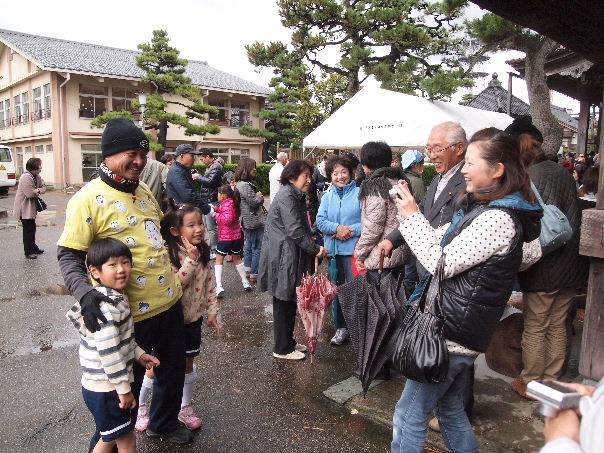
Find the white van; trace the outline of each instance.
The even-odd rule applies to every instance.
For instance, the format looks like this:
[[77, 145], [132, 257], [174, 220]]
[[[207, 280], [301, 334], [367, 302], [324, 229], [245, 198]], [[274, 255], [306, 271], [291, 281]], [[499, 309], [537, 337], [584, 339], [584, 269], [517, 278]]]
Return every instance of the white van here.
[[7, 195], [8, 193], [9, 187], [12, 187], [16, 185], [16, 179], [15, 164], [13, 160], [12, 155], [10, 148], [6, 146], [0, 145], [0, 195]]

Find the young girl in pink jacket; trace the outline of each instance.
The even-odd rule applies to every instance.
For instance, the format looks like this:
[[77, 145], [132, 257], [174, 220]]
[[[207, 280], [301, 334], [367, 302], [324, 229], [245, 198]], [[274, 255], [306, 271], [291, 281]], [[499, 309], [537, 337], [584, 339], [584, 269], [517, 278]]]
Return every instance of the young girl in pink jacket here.
[[214, 208], [214, 215], [216, 223], [218, 227], [218, 240], [216, 252], [215, 273], [217, 297], [222, 298], [224, 291], [222, 284], [222, 276], [224, 256], [231, 255], [237, 271], [240, 275], [242, 284], [245, 291], [251, 291], [252, 287], [246, 277], [244, 265], [241, 258], [244, 244], [242, 230], [239, 218], [240, 217], [239, 198], [238, 193], [232, 189], [230, 185], [224, 185], [218, 188], [218, 196], [219, 206]]

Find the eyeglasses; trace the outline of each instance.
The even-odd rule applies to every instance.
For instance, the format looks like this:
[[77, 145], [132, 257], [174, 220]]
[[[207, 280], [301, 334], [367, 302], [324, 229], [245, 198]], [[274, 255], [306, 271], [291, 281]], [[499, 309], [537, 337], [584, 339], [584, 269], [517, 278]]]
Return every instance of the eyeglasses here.
[[428, 155], [433, 154], [440, 154], [445, 150], [458, 145], [459, 143], [458, 141], [457, 143], [451, 144], [445, 147], [440, 148], [435, 150], [434, 146], [430, 147], [431, 146], [426, 146], [424, 149], [425, 151]]

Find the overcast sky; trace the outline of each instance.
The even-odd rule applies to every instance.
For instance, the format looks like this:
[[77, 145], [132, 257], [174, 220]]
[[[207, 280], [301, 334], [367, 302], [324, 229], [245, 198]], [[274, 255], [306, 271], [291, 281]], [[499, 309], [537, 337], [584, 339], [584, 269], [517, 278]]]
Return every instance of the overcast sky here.
[[[5, 3], [0, 21], [0, 28], [53, 37], [135, 50], [138, 43], [150, 40], [152, 30], [160, 28], [167, 30], [173, 46], [179, 49], [185, 58], [205, 61], [216, 68], [266, 86], [271, 77], [270, 71], [257, 72], [247, 59], [244, 45], [254, 41], [289, 40], [290, 32], [281, 25], [275, 0], [220, 0], [126, 1], [106, 0], [102, 2], [30, 0]], [[495, 55], [490, 61], [477, 69], [489, 73], [497, 72], [502, 85], [507, 88], [507, 72], [513, 70], [504, 61], [523, 56], [518, 51]], [[554, 92], [553, 100], [555, 104], [578, 112], [578, 102]], [[527, 102], [526, 87], [523, 80], [514, 79], [513, 93]], [[478, 81], [472, 92], [477, 94], [487, 85], [491, 76]], [[475, 16], [480, 14], [480, 9], [472, 4], [470, 14]]]

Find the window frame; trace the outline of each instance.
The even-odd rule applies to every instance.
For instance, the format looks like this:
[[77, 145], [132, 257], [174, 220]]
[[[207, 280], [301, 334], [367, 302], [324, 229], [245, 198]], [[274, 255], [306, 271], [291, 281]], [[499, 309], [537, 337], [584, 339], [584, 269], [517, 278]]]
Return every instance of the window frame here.
[[[135, 113], [136, 110], [132, 107], [132, 101], [135, 97], [135, 91], [128, 88], [120, 87], [111, 87], [111, 110], [116, 111], [114, 100], [120, 101], [124, 101], [124, 105], [126, 108], [121, 110], [131, 111], [129, 112]], [[115, 90], [119, 90], [124, 92], [124, 96], [116, 96], [114, 93]], [[128, 96], [129, 91], [133, 96]], [[129, 108], [127, 107], [129, 103]]]
[[13, 97], [13, 104], [14, 120], [12, 124], [17, 125], [21, 124], [22, 117], [21, 106], [21, 95], [19, 94]]
[[[81, 160], [82, 176], [82, 181], [86, 182], [90, 181], [90, 176], [93, 171], [97, 170], [102, 160], [101, 147], [100, 143], [88, 143], [80, 145]], [[94, 155], [95, 162], [96, 166], [84, 165], [84, 154]]]
[[[229, 127], [239, 128], [245, 125], [251, 125], [250, 108], [250, 103], [242, 101], [231, 101], [229, 108]], [[238, 115], [232, 115], [235, 108], [233, 104], [238, 105], [246, 106], [246, 108], [236, 108]], [[235, 125], [234, 119], [238, 117], [239, 119], [239, 124]], [[241, 115], [243, 112], [244, 118], [242, 122]]]
[[[32, 117], [33, 121], [37, 121], [43, 119], [42, 92], [42, 86], [38, 86], [32, 90], [32, 96], [33, 106]], [[36, 97], [36, 90], [40, 91]]]
[[22, 124], [28, 124], [30, 120], [29, 101], [29, 91], [24, 91], [26, 92], [21, 93], [21, 100], [22, 120]]
[[[213, 117], [210, 115], [208, 122], [211, 124], [215, 124], [221, 126], [230, 126], [230, 101], [227, 99], [214, 98], [212, 99], [208, 99], [208, 105], [215, 107], [219, 110], [218, 117]], [[219, 118], [222, 111], [224, 114], [224, 119]], [[216, 104], [218, 104], [225, 104], [222, 106]]]
[[45, 83], [47, 84], [42, 85], [42, 89], [43, 105], [44, 118], [50, 119], [52, 115], [52, 107], [51, 88], [50, 83]]
[[[94, 119], [97, 116], [107, 112], [109, 108], [109, 95], [108, 88], [100, 85], [95, 85], [79, 83], [79, 88], [79, 110], [78, 108], [79, 119], [90, 120]], [[90, 98], [92, 101], [92, 117], [88, 117], [82, 116], [82, 98]], [[94, 89], [99, 88], [105, 91], [105, 95], [94, 94], [82, 93], [82, 87], [90, 87]], [[105, 103], [105, 108], [103, 112], [97, 113], [96, 103], [98, 99], [103, 99]]]

